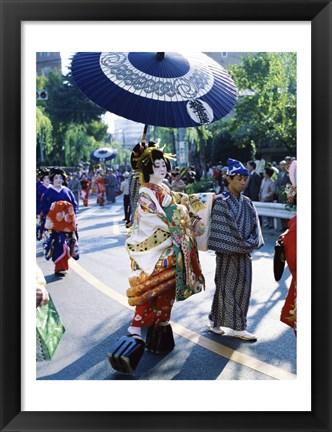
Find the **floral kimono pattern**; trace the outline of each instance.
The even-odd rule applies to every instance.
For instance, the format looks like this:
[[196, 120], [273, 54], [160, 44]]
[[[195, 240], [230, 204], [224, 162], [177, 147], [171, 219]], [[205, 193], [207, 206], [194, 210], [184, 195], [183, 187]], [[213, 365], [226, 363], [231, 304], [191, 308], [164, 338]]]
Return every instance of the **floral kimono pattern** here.
[[90, 192], [91, 186], [91, 181], [86, 178], [87, 179], [83, 179], [80, 181], [81, 187], [81, 197], [83, 201], [83, 205], [86, 207], [88, 207], [89, 203]]
[[[199, 217], [195, 213], [187, 195], [171, 192], [168, 187], [147, 183], [140, 188], [140, 195], [133, 225], [126, 243], [127, 250], [131, 259], [132, 267], [132, 272], [129, 278], [130, 287], [127, 291], [129, 305], [136, 306], [136, 313], [132, 325], [142, 326], [157, 325], [160, 320], [168, 320], [175, 297], [177, 301], [184, 300], [193, 294], [200, 292], [204, 289], [205, 283], [199, 261], [195, 234], [200, 236], [204, 231], [204, 225]], [[202, 208], [207, 206], [201, 203]]]
[[105, 195], [106, 189], [105, 184], [105, 180], [103, 177], [99, 177], [97, 176], [95, 180], [95, 189], [97, 197], [97, 201], [100, 206], [104, 206], [105, 200]]
[[52, 203], [49, 211], [46, 217], [45, 226], [46, 231], [43, 245], [45, 258], [48, 260], [52, 259], [55, 265], [55, 272], [62, 270], [69, 270], [68, 261], [71, 257], [77, 261], [79, 258], [79, 252], [76, 228], [76, 220], [73, 206], [70, 202], [60, 200]]

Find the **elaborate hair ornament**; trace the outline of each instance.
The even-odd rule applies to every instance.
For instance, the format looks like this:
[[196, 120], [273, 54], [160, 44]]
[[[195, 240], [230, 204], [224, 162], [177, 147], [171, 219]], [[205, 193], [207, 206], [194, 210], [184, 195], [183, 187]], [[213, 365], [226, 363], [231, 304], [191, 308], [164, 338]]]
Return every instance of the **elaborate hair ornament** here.
[[163, 154], [163, 158], [168, 159], [176, 160], [176, 156], [170, 153], [165, 153], [164, 150], [165, 146], [161, 147], [159, 147], [160, 139], [159, 139], [154, 143], [155, 142], [150, 142], [148, 148], [147, 146], [137, 160], [137, 169], [141, 170], [143, 165], [147, 165], [149, 161], [153, 162], [152, 157], [152, 153], [154, 150], [158, 150], [162, 152]]

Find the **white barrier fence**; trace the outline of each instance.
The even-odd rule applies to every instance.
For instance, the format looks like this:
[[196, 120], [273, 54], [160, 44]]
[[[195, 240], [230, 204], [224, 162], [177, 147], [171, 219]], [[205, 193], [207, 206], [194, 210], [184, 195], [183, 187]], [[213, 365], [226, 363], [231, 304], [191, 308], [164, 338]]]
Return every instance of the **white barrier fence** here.
[[278, 203], [272, 202], [258, 202], [254, 201], [253, 203], [255, 206], [259, 215], [259, 216], [272, 217], [274, 220], [274, 228], [277, 229], [281, 228], [281, 225], [279, 219], [290, 219], [297, 214], [296, 212], [287, 209], [285, 204]]

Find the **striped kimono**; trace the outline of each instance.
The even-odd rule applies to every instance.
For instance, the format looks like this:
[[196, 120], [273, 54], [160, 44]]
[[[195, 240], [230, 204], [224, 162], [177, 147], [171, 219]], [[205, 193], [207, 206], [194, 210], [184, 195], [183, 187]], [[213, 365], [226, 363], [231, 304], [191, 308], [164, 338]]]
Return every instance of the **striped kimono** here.
[[215, 202], [212, 212], [211, 229], [208, 244], [209, 249], [216, 251], [215, 292], [209, 317], [215, 326], [221, 326], [240, 331], [245, 330], [247, 326], [247, 316], [251, 292], [252, 278], [252, 269], [251, 254], [253, 250], [261, 247], [264, 243], [256, 210], [251, 200], [242, 194], [238, 198], [226, 191], [223, 198], [218, 198]]

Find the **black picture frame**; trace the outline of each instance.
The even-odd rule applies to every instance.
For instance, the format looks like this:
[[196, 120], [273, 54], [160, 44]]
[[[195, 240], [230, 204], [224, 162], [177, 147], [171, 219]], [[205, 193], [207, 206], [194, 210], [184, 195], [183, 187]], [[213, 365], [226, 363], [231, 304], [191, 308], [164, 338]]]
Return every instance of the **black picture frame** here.
[[[166, 431], [170, 430], [185, 431], [264, 431], [332, 431], [330, 410], [331, 394], [331, 324], [330, 313], [332, 309], [330, 289], [331, 277], [331, 174], [331, 103], [332, 51], [331, 47], [332, 13], [331, 1], [321, 0], [176, 0], [133, 1], [99, 0], [62, 1], [50, 0], [37, 1], [29, 0], [0, 0], [1, 28], [1, 122], [0, 127], [1, 139], [0, 158], [1, 192], [0, 271], [1, 283], [0, 414], [0, 431], [69, 431], [73, 430], [92, 431]], [[312, 410], [308, 412], [261, 412], [258, 405], [256, 412], [199, 412], [199, 401], [193, 401], [197, 411], [189, 412], [166, 412], [21, 412], [21, 270], [20, 241], [21, 213], [20, 194], [22, 178], [20, 174], [21, 154], [20, 142], [21, 126], [21, 21], [104, 21], [108, 20], [223, 21], [312, 21], [312, 203], [308, 202], [308, 210], [312, 216], [312, 328], [306, 331], [311, 331], [312, 343]], [[219, 394], [221, 401], [228, 395]], [[300, 327], [299, 332], [307, 330]]]

